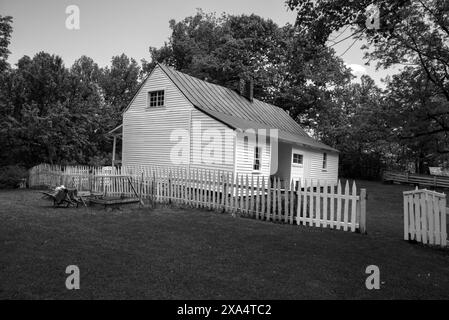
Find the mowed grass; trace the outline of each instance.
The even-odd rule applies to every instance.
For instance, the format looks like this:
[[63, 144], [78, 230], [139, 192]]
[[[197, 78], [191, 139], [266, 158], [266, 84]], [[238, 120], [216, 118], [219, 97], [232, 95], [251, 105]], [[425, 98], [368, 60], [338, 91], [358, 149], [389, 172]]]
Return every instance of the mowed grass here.
[[[368, 235], [311, 227], [279, 224], [221, 214], [205, 210], [172, 208], [161, 206], [155, 209], [126, 209], [107, 212], [102, 209], [82, 208], [51, 208], [51, 202], [41, 199], [39, 192], [27, 190], [0, 191], [0, 299], [7, 299], [226, 299], [417, 299], [449, 298], [449, 250], [408, 243], [403, 240], [402, 192], [413, 187], [360, 181], [357, 186], [368, 188], [367, 224]], [[381, 290], [367, 290], [365, 286], [365, 268], [373, 264], [380, 268]], [[78, 265], [81, 273], [81, 289], [68, 291], [65, 287], [67, 265]]]

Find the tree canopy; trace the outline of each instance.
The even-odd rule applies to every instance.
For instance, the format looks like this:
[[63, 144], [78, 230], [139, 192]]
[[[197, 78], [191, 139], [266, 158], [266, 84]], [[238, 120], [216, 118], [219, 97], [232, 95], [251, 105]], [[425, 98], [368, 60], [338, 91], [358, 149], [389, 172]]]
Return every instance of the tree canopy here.
[[12, 17], [10, 16], [4, 16], [0, 15], [0, 74], [4, 72], [9, 66], [7, 59], [9, 55], [10, 51], [8, 49], [9, 43], [10, 45], [10, 41], [12, 30]]
[[[102, 68], [91, 58], [83, 55], [69, 67], [65, 66], [60, 56], [41, 51], [32, 57], [23, 56], [14, 67], [8, 64], [8, 47], [12, 33], [12, 17], [0, 17], [0, 144], [1, 150], [0, 165], [17, 164], [29, 166], [42, 162], [67, 164], [76, 163], [99, 165], [110, 163], [111, 144], [106, 133], [121, 123], [121, 114], [146, 76], [159, 61], [201, 79], [237, 90], [240, 79], [254, 79], [254, 97], [283, 108], [315, 137], [340, 150], [340, 174], [349, 177], [376, 178], [384, 168], [408, 169], [413, 162], [418, 171], [424, 172], [429, 165], [445, 163], [449, 154], [448, 138], [449, 124], [449, 59], [448, 4], [443, 0], [409, 1], [288, 0], [285, 5], [299, 14], [296, 23], [280, 26], [271, 20], [255, 15], [218, 15], [201, 11], [180, 21], [170, 20], [171, 36], [160, 48], [150, 47], [150, 61], [142, 59], [142, 64], [124, 54], [112, 57], [110, 65]], [[350, 35], [343, 38], [364, 39], [366, 44], [363, 48], [367, 62], [375, 62], [380, 69], [402, 64], [401, 72], [387, 79], [385, 88], [381, 89], [366, 75], [354, 82], [354, 76], [332, 47], [330, 36], [336, 33], [340, 36], [350, 29]], [[374, 5], [379, 8], [380, 29], [366, 28], [367, 5]]]
[[[444, 163], [448, 156], [447, 137], [449, 129], [449, 2], [442, 0], [420, 0], [416, 1], [406, 0], [395, 1], [383, 0], [368, 1], [322, 0], [318, 1], [306, 0], [287, 0], [287, 5], [298, 13], [296, 24], [298, 28], [318, 43], [329, 43], [330, 35], [338, 32], [339, 36], [347, 30], [352, 30], [347, 38], [364, 39], [367, 43], [361, 48], [365, 53], [365, 61], [376, 63], [378, 68], [388, 68], [394, 65], [402, 67], [402, 72], [387, 80], [387, 89], [383, 96], [391, 111], [389, 125], [398, 143], [407, 149], [407, 157], [415, 159], [421, 171], [425, 171], [424, 165]], [[367, 28], [366, 20], [371, 17], [367, 13], [367, 8], [374, 5], [379, 9], [379, 28]]]
[[0, 147], [2, 151], [0, 155], [0, 165], [15, 164], [29, 166], [42, 162], [62, 164], [73, 163], [99, 165], [108, 163], [111, 156], [111, 143], [106, 133], [121, 122], [121, 113], [139, 86], [141, 69], [137, 62], [123, 54], [112, 58], [111, 67], [101, 68], [90, 58], [82, 55], [70, 68], [66, 68], [61, 57], [44, 52], [39, 52], [33, 57], [23, 56], [12, 69], [7, 62], [9, 38], [12, 29], [10, 17], [0, 18], [1, 37], [0, 42], [0, 66], [2, 67], [0, 87]]

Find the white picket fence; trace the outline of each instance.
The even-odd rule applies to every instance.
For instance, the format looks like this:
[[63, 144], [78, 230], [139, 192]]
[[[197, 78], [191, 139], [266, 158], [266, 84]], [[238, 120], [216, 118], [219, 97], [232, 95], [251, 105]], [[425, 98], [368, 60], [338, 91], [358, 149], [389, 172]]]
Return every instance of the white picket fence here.
[[340, 181], [336, 184], [321, 183], [320, 181], [307, 181], [303, 184], [281, 183], [280, 178], [266, 178], [253, 175], [234, 174], [226, 171], [212, 170], [146, 166], [112, 169], [107, 174], [100, 168], [49, 167], [40, 165], [30, 170], [29, 186], [54, 186], [62, 184], [82, 190], [101, 192], [108, 196], [116, 196], [137, 197], [147, 201], [214, 210], [247, 216], [262, 220], [335, 229], [362, 233], [366, 233], [366, 189], [361, 189], [359, 195], [354, 181], [351, 186], [347, 180], [344, 187]]
[[446, 195], [445, 194], [423, 189], [417, 189], [403, 192], [404, 208], [404, 240], [415, 240], [425, 244], [445, 246], [447, 245]]

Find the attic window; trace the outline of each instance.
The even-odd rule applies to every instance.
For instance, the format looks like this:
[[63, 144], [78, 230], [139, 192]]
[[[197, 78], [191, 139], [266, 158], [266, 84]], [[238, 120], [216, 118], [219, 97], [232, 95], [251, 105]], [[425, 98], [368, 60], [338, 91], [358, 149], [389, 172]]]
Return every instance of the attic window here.
[[148, 93], [148, 106], [151, 107], [159, 107], [164, 106], [164, 90], [159, 90], [155, 91], [152, 91]]

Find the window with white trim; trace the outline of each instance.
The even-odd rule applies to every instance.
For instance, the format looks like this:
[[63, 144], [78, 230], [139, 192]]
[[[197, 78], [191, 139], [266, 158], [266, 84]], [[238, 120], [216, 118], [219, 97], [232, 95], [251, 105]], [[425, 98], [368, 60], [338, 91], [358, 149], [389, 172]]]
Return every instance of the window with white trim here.
[[293, 154], [293, 161], [292, 159], [293, 164], [299, 165], [303, 165], [303, 156], [302, 154], [294, 153]]
[[254, 157], [253, 170], [258, 171], [260, 171], [261, 165], [261, 147], [255, 147], [254, 150]]
[[160, 107], [164, 106], [164, 90], [156, 90], [158, 91], [154, 91], [148, 92], [148, 107]]
[[323, 160], [322, 167], [324, 169], [322, 170], [327, 169], [327, 153], [323, 153]]

